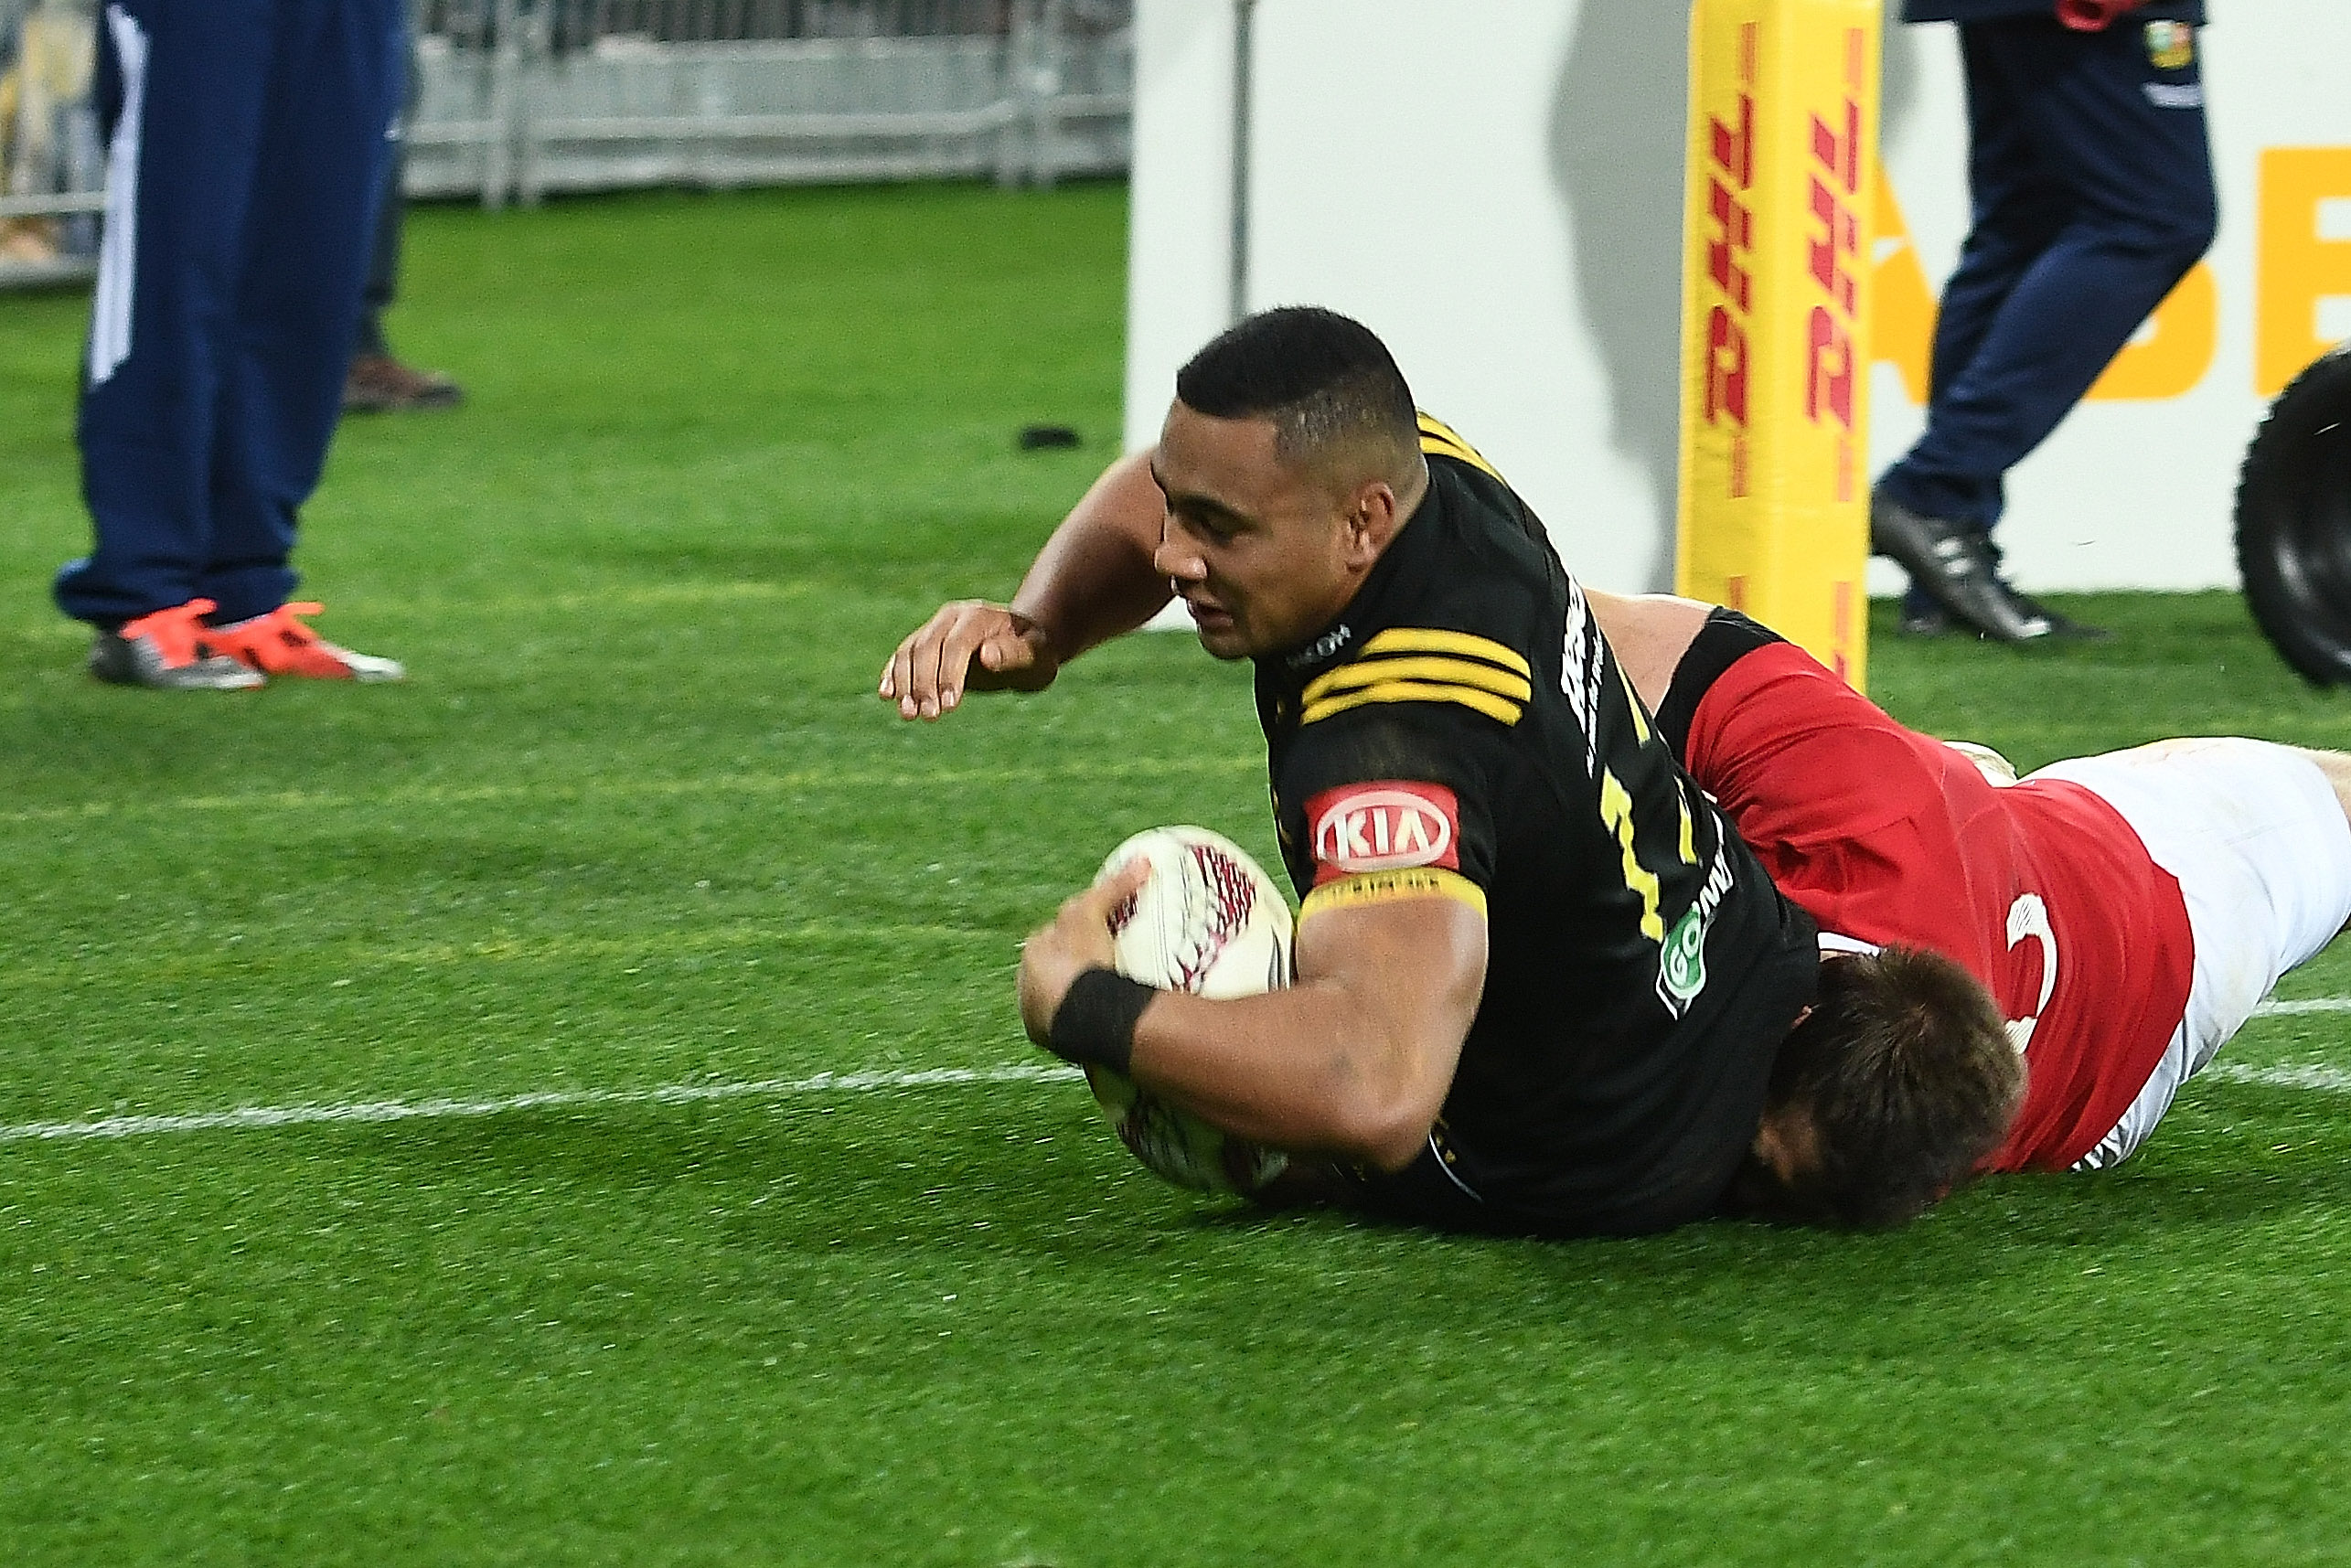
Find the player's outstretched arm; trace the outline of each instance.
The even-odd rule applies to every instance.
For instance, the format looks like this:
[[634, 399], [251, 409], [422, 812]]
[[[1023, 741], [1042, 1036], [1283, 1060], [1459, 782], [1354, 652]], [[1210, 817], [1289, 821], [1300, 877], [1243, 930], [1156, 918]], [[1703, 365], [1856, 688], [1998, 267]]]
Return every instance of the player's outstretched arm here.
[[[1441, 1108], [1482, 990], [1487, 951], [1484, 917], [1466, 903], [1434, 895], [1314, 912], [1298, 932], [1297, 982], [1287, 989], [1224, 1001], [1167, 992], [1154, 994], [1134, 1021], [1127, 1071], [1136, 1081], [1237, 1136], [1291, 1151], [1326, 1153], [1396, 1170], [1417, 1157]], [[1024, 947], [1021, 980], [1021, 1010], [1031, 1039], [1050, 1045], [1057, 1011], [1079, 974], [1110, 965], [1109, 912], [1149, 874], [1140, 869], [1073, 898]]]
[[936, 720], [958, 706], [966, 691], [1038, 690], [1053, 683], [1062, 664], [1102, 642], [1139, 626], [1169, 601], [1172, 592], [1152, 564], [1165, 514], [1164, 498], [1152, 479], [1148, 452], [1123, 457], [1108, 467], [1047, 540], [1009, 606], [976, 600], [949, 603], [902, 642], [882, 671], [878, 693], [906, 719]]

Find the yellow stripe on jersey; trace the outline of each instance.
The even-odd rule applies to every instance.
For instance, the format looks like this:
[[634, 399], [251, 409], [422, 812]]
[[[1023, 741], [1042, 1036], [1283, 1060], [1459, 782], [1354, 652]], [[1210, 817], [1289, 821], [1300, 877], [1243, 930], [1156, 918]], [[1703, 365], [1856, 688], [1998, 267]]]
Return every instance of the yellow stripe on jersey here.
[[1424, 434], [1420, 443], [1425, 456], [1439, 456], [1451, 458], [1476, 468], [1501, 482], [1501, 476], [1491, 464], [1470, 448]]
[[1431, 897], [1448, 898], [1464, 904], [1482, 917], [1487, 913], [1486, 894], [1478, 885], [1456, 872], [1439, 868], [1414, 868], [1351, 876], [1313, 889], [1304, 900], [1298, 918], [1300, 923], [1327, 910]]
[[1469, 708], [1507, 726], [1514, 726], [1523, 715], [1521, 705], [1469, 686], [1409, 681], [1384, 681], [1359, 690], [1329, 697], [1306, 707], [1299, 717], [1301, 725], [1310, 724], [1360, 706], [1375, 703], [1448, 702]]
[[1447, 456], [1466, 463], [1507, 485], [1494, 466], [1448, 426], [1423, 411], [1417, 417], [1423, 452], [1427, 454]]
[[1358, 659], [1397, 654], [1441, 654], [1480, 659], [1512, 671], [1523, 677], [1532, 677], [1531, 667], [1526, 658], [1502, 644], [1471, 634], [1429, 628], [1392, 628], [1374, 634], [1363, 646]]
[[1524, 704], [1532, 696], [1532, 688], [1527, 678], [1462, 659], [1434, 656], [1364, 658], [1330, 670], [1306, 686], [1301, 701], [1309, 708], [1332, 693], [1389, 680], [1413, 680], [1467, 685]]
[[1372, 702], [1446, 701], [1468, 707], [1509, 726], [1517, 724], [1532, 694], [1528, 659], [1501, 643], [1471, 634], [1434, 628], [1399, 627], [1374, 633], [1356, 658], [1315, 678], [1302, 692], [1302, 725]]
[[1651, 730], [1641, 704], [1630, 686], [1630, 679], [1619, 664], [1618, 668], [1629, 711], [1633, 722], [1638, 743], [1645, 746], [1651, 739]]

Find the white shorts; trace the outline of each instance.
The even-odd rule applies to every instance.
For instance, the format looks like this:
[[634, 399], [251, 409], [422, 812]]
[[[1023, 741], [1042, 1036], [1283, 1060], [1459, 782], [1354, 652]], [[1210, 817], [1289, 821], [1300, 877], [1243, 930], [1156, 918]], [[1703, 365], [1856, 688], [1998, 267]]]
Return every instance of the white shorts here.
[[2351, 825], [2326, 776], [2309, 757], [2288, 747], [2240, 738], [2167, 741], [2120, 752], [2056, 763], [2030, 776], [2076, 782], [2115, 806], [2159, 867], [2177, 880], [2184, 896], [2194, 948], [2192, 982], [2185, 1018], [2152, 1077], [2114, 1128], [2074, 1168], [2101, 1168], [2129, 1157], [2153, 1128], [2187, 1079], [2206, 1067], [2249, 1019], [2282, 975], [2317, 954], [2351, 919]]

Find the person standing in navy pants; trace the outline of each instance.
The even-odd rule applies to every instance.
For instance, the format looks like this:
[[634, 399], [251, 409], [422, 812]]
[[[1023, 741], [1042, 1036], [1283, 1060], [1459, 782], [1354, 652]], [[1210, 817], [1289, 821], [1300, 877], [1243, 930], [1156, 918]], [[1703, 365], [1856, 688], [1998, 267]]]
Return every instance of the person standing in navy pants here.
[[250, 688], [273, 676], [396, 680], [401, 666], [326, 644], [304, 621], [320, 606], [289, 603], [298, 509], [317, 485], [337, 420], [401, 87], [406, 45], [401, 0], [110, 0], [102, 11], [98, 97], [109, 150], [105, 221], [77, 430], [95, 549], [59, 571], [54, 591], [60, 608], [98, 629], [90, 668], [104, 681], [175, 689]]
[[1927, 427], [1915, 446], [1880, 476], [1872, 495], [1872, 547], [1910, 571], [1904, 631], [1927, 635], [1956, 624], [2003, 643], [2101, 635], [2040, 604], [2003, 580], [1990, 533], [2004, 508], [2004, 476], [2055, 428], [2212, 241], [2217, 215], [2196, 29], [2206, 21], [2204, 0], [1905, 0], [1905, 22], [1957, 21], [1967, 82], [1972, 221], [1957, 269], [1944, 288], [1933, 347]]

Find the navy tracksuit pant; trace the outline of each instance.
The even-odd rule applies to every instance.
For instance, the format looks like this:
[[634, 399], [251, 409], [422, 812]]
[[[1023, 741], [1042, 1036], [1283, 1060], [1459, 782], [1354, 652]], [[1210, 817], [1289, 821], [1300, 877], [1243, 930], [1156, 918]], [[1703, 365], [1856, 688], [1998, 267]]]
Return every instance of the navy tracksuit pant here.
[[355, 351], [358, 355], [390, 355], [390, 347], [382, 331], [381, 315], [397, 299], [406, 203], [402, 187], [409, 126], [412, 124], [421, 96], [422, 75], [411, 0], [401, 0], [411, 18], [406, 56], [408, 77], [387, 169], [383, 179]]
[[99, 103], [108, 137], [107, 210], [77, 431], [96, 548], [59, 571], [55, 596], [66, 613], [106, 627], [201, 596], [217, 602], [216, 624], [270, 612], [289, 597], [297, 509], [316, 485], [337, 417], [406, 59], [401, 0], [110, 0], [102, 13]]
[[1971, 127], [1972, 229], [1943, 294], [1934, 343], [1927, 428], [1914, 447], [1879, 478], [1882, 490], [1910, 509], [1990, 530], [2004, 510], [2004, 476], [2054, 429], [2212, 240], [2217, 208], [2196, 48], [2180, 49], [2185, 25], [2126, 19], [2102, 34], [2073, 33], [2046, 15], [1961, 25]]

